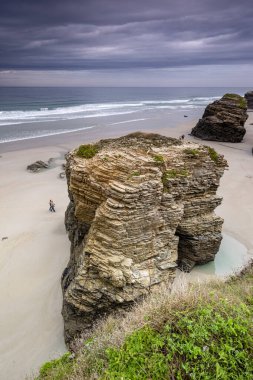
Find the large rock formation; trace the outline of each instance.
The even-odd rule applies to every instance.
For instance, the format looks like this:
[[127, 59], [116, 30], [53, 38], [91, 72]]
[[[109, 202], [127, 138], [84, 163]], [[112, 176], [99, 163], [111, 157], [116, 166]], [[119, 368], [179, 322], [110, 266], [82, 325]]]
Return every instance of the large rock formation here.
[[210, 148], [192, 143], [184, 143], [178, 140], [152, 134], [135, 133], [118, 139], [102, 140], [98, 144], [82, 146], [68, 155], [66, 169], [70, 201], [66, 214], [66, 225], [71, 243], [71, 255], [69, 263], [63, 274], [62, 283], [64, 300], [63, 313], [65, 324], [65, 337], [67, 343], [82, 330], [90, 328], [96, 319], [114, 310], [127, 308], [147, 294], [161, 282], [172, 282], [178, 262], [182, 267], [202, 264], [214, 259], [221, 241], [221, 231], [223, 220], [214, 214], [214, 209], [221, 203], [221, 198], [215, 195], [226, 164], [225, 160]]
[[244, 125], [248, 117], [247, 112], [247, 105], [244, 98], [235, 94], [226, 94], [219, 100], [215, 101], [207, 106], [203, 115], [196, 125], [192, 130], [191, 134], [204, 140], [209, 140], [227, 142], [241, 142], [246, 132]]
[[250, 91], [246, 93], [245, 96], [247, 102], [247, 106], [249, 109], [253, 109], [253, 91]]

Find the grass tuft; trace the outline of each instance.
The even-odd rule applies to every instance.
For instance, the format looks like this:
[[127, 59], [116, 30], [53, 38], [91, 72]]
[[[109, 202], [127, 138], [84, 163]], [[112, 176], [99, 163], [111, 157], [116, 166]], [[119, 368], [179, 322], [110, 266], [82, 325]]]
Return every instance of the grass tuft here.
[[226, 99], [231, 99], [236, 100], [240, 108], [247, 108], [247, 102], [245, 98], [237, 94], [229, 93], [226, 94], [222, 97]]
[[64, 355], [57, 359], [44, 363], [42, 367], [40, 368], [39, 377], [35, 380], [61, 380], [65, 378], [72, 369], [73, 367], [73, 361], [69, 352], [68, 352], [64, 354]]
[[183, 168], [179, 168], [181, 169], [173, 169], [167, 170], [163, 173], [162, 180], [163, 184], [165, 184], [167, 180], [172, 179], [173, 179], [181, 177], [187, 177], [189, 174], [188, 170]]
[[218, 153], [213, 149], [214, 148], [208, 147], [208, 151], [209, 155], [213, 162], [214, 161], [216, 164], [219, 160], [219, 156]]
[[199, 150], [197, 149], [189, 148], [185, 148], [187, 149], [183, 149], [185, 150], [183, 151], [186, 155], [194, 157], [198, 157], [199, 153]]
[[164, 159], [162, 155], [155, 155], [154, 157], [153, 155], [153, 159], [157, 164], [161, 164], [164, 163]]
[[95, 156], [98, 152], [99, 151], [97, 146], [95, 145], [89, 144], [85, 144], [87, 145], [80, 145], [76, 153], [78, 157], [82, 157], [86, 159], [89, 159]]
[[139, 176], [142, 174], [138, 171], [134, 171], [131, 173], [131, 177], [134, 177]]

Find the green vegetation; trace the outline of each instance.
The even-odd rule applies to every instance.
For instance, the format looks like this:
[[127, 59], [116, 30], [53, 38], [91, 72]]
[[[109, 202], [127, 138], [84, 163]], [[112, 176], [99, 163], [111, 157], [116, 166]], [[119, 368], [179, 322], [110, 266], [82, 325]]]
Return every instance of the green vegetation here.
[[87, 144], [85, 145], [80, 145], [76, 153], [78, 155], [76, 156], [82, 157], [88, 159], [89, 159], [95, 156], [98, 152], [99, 151], [97, 146], [92, 144]]
[[236, 100], [237, 100], [238, 104], [240, 108], [247, 108], [247, 103], [245, 98], [237, 94], [228, 93], [223, 96], [223, 98], [231, 99]]
[[213, 148], [209, 147], [208, 148], [208, 152], [210, 157], [213, 161], [217, 163], [219, 159], [219, 155], [218, 154]]
[[119, 379], [135, 379], [142, 380], [151, 379], [155, 380], [164, 379], [194, 379], [198, 380], [219, 379], [252, 379], [253, 373], [252, 352], [253, 338], [249, 333], [251, 329], [250, 307], [242, 303], [234, 308], [225, 299], [217, 306], [211, 300], [210, 305], [199, 305], [196, 310], [180, 311], [174, 313], [173, 319], [159, 330], [146, 326], [130, 335], [119, 350], [113, 348], [107, 350], [108, 362], [108, 368], [102, 378], [106, 380]]
[[141, 174], [139, 171], [135, 171], [131, 173], [131, 177], [138, 176], [142, 175]]
[[162, 155], [157, 155], [153, 156], [154, 161], [158, 164], [160, 164], [164, 163], [164, 159]]
[[58, 359], [53, 360], [49, 362], [46, 362], [41, 368], [37, 380], [52, 380], [50, 379], [59, 380], [64, 379], [72, 369], [73, 365], [73, 361], [71, 358], [71, 354], [68, 352]]
[[252, 323], [253, 315], [253, 266], [241, 276], [235, 276], [225, 283], [216, 281], [208, 284], [203, 283], [192, 285], [188, 288], [180, 287], [171, 294], [165, 285], [158, 288], [140, 304], [136, 306], [124, 316], [110, 316], [98, 324], [94, 330], [90, 332], [90, 338], [84, 341], [75, 359], [70, 359], [68, 354], [57, 360], [46, 364], [41, 369], [38, 380], [137, 380], [175, 380], [253, 380], [253, 327]]
[[199, 150], [197, 149], [189, 148], [185, 148], [187, 149], [183, 149], [185, 150], [183, 151], [186, 155], [194, 157], [198, 157], [199, 153]]
[[189, 173], [186, 168], [178, 168], [174, 169], [166, 170], [163, 174], [162, 178], [162, 182], [164, 183], [169, 179], [174, 179], [180, 177], [186, 177], [190, 174]]

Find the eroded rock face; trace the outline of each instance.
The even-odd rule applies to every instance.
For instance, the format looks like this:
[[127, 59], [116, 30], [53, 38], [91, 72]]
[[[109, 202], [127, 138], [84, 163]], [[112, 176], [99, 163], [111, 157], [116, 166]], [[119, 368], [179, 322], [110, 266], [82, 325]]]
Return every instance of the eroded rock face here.
[[204, 140], [220, 141], [225, 142], [241, 142], [246, 132], [244, 125], [248, 117], [247, 112], [247, 105], [244, 98], [235, 94], [226, 94], [219, 100], [215, 101], [207, 106], [202, 117], [197, 124], [192, 130], [191, 134]]
[[220, 204], [221, 198], [215, 195], [226, 164], [225, 160], [207, 147], [191, 143], [184, 143], [178, 140], [152, 134], [135, 133], [118, 139], [100, 141], [96, 146], [96, 154], [90, 159], [78, 157], [76, 151], [71, 152], [67, 158], [66, 170], [70, 201], [66, 214], [66, 225], [71, 243], [71, 255], [69, 263], [63, 274], [62, 283], [64, 300], [63, 309], [66, 342], [68, 343], [83, 330], [91, 327], [96, 319], [114, 310], [127, 308], [147, 294], [161, 282], [172, 283], [178, 263], [186, 268], [213, 260], [221, 241], [222, 219], [214, 214], [215, 207]]
[[249, 109], [253, 109], [253, 91], [250, 91], [245, 94], [245, 98], [247, 102], [247, 106]]

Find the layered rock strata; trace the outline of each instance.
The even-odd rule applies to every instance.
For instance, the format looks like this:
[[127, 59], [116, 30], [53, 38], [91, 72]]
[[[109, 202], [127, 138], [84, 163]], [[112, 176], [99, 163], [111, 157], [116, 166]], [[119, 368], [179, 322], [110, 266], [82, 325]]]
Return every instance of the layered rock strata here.
[[245, 98], [247, 102], [247, 106], [249, 109], [253, 109], [253, 91], [250, 91], [245, 94]]
[[207, 106], [203, 115], [196, 125], [192, 130], [191, 134], [204, 140], [208, 140], [237, 143], [235, 142], [241, 142], [246, 132], [244, 125], [248, 117], [247, 112], [247, 104], [244, 98], [236, 94], [226, 94], [219, 100], [215, 101]]
[[[96, 319], [114, 310], [129, 308], [135, 301], [139, 300], [162, 282], [172, 283], [177, 264], [187, 268], [213, 260], [221, 241], [221, 231], [223, 220], [214, 214], [214, 210], [221, 202], [221, 198], [215, 195], [227, 161], [207, 147], [153, 134], [136, 133], [118, 139], [102, 140], [97, 144], [73, 151], [68, 155], [66, 169], [70, 201], [66, 214], [66, 226], [71, 243], [71, 255], [69, 263], [62, 276], [63, 298], [63, 314], [65, 325], [65, 336], [67, 344], [83, 330], [90, 328]], [[88, 151], [90, 158], [81, 157], [83, 152]]]

